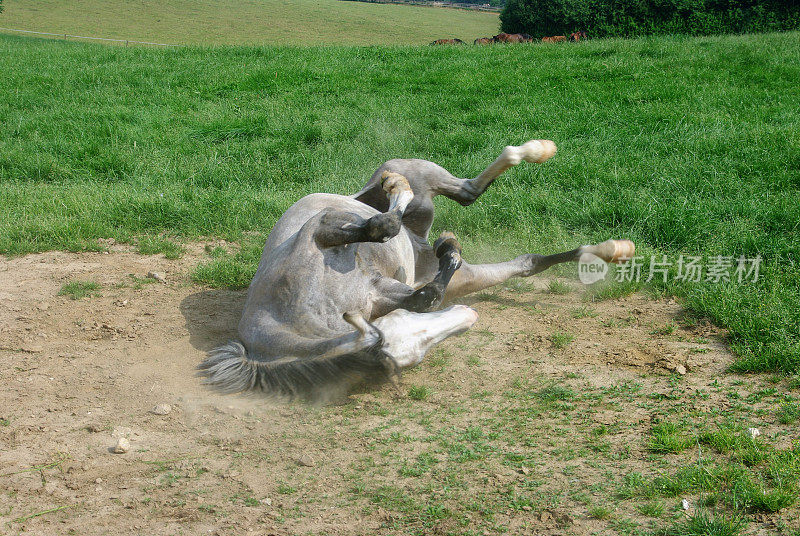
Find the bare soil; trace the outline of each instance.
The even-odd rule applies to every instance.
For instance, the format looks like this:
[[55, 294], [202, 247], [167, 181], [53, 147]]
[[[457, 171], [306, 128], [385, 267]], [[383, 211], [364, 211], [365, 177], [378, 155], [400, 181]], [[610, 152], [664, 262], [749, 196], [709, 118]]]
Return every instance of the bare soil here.
[[[245, 292], [207, 289], [190, 283], [189, 271], [203, 260], [203, 244], [193, 244], [180, 260], [138, 255], [127, 247], [112, 245], [108, 253], [45, 253], [0, 261], [0, 515], [0, 534], [372, 534], [443, 533], [608, 534], [624, 532], [620, 519], [646, 526], [649, 520], [611, 492], [618, 479], [632, 471], [653, 472], [645, 446], [651, 419], [661, 409], [642, 403], [643, 396], [671, 392], [678, 381], [687, 411], [729, 407], [730, 401], [715, 384], [749, 393], [765, 381], [723, 373], [733, 359], [724, 342], [724, 332], [706, 323], [681, 325], [682, 308], [675, 301], [638, 295], [588, 304], [578, 288], [564, 296], [549, 293], [546, 279], [534, 279], [466, 300], [481, 316], [471, 332], [446, 341], [420, 367], [405, 374], [399, 392], [390, 386], [355, 393], [342, 403], [321, 408], [212, 393], [195, 378], [194, 369], [208, 350], [234, 336]], [[557, 411], [545, 411], [526, 429], [513, 428], [509, 394], [558, 384], [577, 393], [621, 391], [636, 384], [640, 396], [608, 398], [567, 419]], [[77, 279], [100, 282], [102, 295], [75, 300], [57, 294], [64, 284]], [[594, 454], [584, 448], [586, 431], [607, 426], [609, 443]], [[778, 523], [796, 520], [797, 511], [766, 517], [748, 530], [768, 535]], [[416, 476], [409, 470], [431, 446], [441, 445], [438, 464]], [[479, 435], [462, 443], [479, 454], [483, 444], [494, 453], [471, 458], [452, 455], [465, 431]], [[535, 488], [536, 503], [500, 505], [495, 498]], [[610, 519], [591, 518], [589, 504], [610, 504]], [[111, 452], [119, 436], [130, 440], [131, 450], [123, 455]], [[433, 496], [451, 515], [430, 513]], [[573, 337], [562, 349], [553, 340], [558, 332]], [[160, 403], [172, 407], [166, 416], [151, 412]], [[760, 423], [763, 434], [770, 435], [770, 417]], [[482, 501], [496, 505], [491, 514], [482, 513]], [[149, 272], [163, 273], [164, 283], [147, 277]]]

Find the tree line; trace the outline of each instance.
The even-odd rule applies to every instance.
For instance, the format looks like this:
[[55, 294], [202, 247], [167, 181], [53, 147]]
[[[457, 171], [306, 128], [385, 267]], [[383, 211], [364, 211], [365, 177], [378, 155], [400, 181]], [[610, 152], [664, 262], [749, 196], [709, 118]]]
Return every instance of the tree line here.
[[625, 37], [660, 34], [678, 34], [705, 35], [729, 33], [749, 33], [800, 29], [800, 1], [796, 0], [508, 0], [500, 16], [502, 31], [510, 33], [528, 33], [535, 36], [564, 35], [576, 31], [586, 31], [590, 37], [620, 36]]

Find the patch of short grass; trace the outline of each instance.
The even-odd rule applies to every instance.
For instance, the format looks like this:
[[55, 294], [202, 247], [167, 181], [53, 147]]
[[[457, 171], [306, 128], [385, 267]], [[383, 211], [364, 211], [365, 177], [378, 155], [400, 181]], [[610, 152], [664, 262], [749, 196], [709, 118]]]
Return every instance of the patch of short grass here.
[[586, 306], [582, 306], [571, 311], [571, 316], [576, 319], [589, 318], [593, 318], [598, 316], [597, 311], [591, 308]]
[[565, 332], [555, 332], [550, 336], [550, 340], [553, 348], [558, 349], [562, 349], [566, 347], [574, 340], [575, 336], [569, 333]]
[[670, 321], [662, 326], [657, 327], [652, 330], [650, 334], [664, 336], [672, 335], [676, 331], [677, 326], [674, 322]]
[[533, 393], [533, 397], [544, 402], [552, 403], [552, 402], [573, 400], [576, 396], [575, 392], [570, 387], [554, 384], [545, 387]]
[[645, 287], [643, 282], [609, 282], [605, 284], [597, 284], [589, 287], [584, 295], [584, 299], [591, 302], [595, 302], [622, 298], [638, 291]]
[[233, 254], [222, 248], [211, 249], [211, 260], [202, 263], [196, 267], [192, 274], [192, 279], [196, 282], [219, 288], [227, 288], [233, 290], [243, 289], [248, 287], [255, 273], [264, 243], [264, 237], [257, 235], [249, 237], [243, 241], [239, 250]]
[[645, 503], [641, 504], [637, 506], [637, 510], [643, 515], [654, 518], [659, 518], [664, 515], [665, 509], [663, 502], [656, 500], [652, 500]]
[[99, 283], [92, 281], [72, 281], [62, 286], [58, 293], [59, 296], [66, 296], [73, 300], [78, 300], [87, 297], [94, 297], [100, 294], [101, 285]]
[[548, 292], [555, 295], [564, 295], [570, 293], [572, 289], [569, 285], [557, 279], [554, 279], [549, 282], [548, 287]]
[[600, 520], [607, 520], [611, 518], [613, 514], [613, 510], [609, 507], [596, 505], [598, 506], [593, 506], [588, 509], [588, 513], [589, 517]]
[[666, 454], [679, 453], [694, 444], [700, 444], [700, 460], [696, 463], [687, 464], [649, 479], [635, 473], [627, 475], [619, 497], [628, 498], [638, 496], [652, 500], [658, 497], [684, 497], [688, 494], [702, 494], [704, 505], [721, 508], [723, 512], [739, 518], [753, 512], [776, 512], [795, 505], [798, 499], [798, 479], [800, 475], [800, 446], [782, 450], [776, 449], [768, 443], [727, 425], [721, 425], [712, 430], [703, 431], [692, 437], [684, 428], [673, 423], [661, 423], [655, 427], [647, 448], [652, 452]]
[[742, 532], [745, 526], [745, 522], [740, 518], [727, 516], [720, 514], [714, 515], [700, 510], [685, 521], [679, 521], [668, 527], [653, 533], [658, 536], [739, 536]]
[[781, 406], [777, 413], [779, 423], [786, 425], [796, 423], [800, 417], [800, 403], [796, 402], [784, 402]]
[[137, 253], [144, 255], [164, 254], [165, 258], [173, 260], [181, 257], [184, 252], [184, 247], [174, 241], [167, 238], [156, 236], [142, 236], [137, 241]]
[[411, 385], [408, 390], [408, 396], [413, 400], [421, 401], [426, 400], [430, 396], [431, 392], [430, 388], [426, 386], [419, 386]]
[[695, 438], [687, 434], [683, 428], [677, 424], [672, 422], [663, 422], [654, 426], [651, 430], [651, 437], [648, 443], [648, 450], [658, 453], [678, 453], [695, 445]]

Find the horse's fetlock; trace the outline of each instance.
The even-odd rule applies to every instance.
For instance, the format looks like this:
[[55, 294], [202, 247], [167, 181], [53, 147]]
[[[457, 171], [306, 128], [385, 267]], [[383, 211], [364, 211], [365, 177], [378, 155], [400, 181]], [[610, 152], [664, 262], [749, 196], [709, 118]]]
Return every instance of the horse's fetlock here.
[[519, 149], [517, 147], [509, 145], [505, 147], [502, 153], [506, 160], [510, 165], [515, 166], [521, 163], [522, 159]]

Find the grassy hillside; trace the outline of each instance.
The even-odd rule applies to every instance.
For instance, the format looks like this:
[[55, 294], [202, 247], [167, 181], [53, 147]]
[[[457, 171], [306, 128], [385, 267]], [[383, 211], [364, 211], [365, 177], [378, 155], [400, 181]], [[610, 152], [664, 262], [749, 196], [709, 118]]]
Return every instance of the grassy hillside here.
[[800, 64], [800, 40], [797, 33], [754, 36], [595, 41], [565, 46], [474, 47], [282, 48], [153, 49], [108, 47], [0, 36], [0, 130], [0, 252], [15, 254], [57, 248], [97, 248], [99, 236], [129, 241], [140, 235], [168, 234], [179, 240], [211, 235], [246, 241], [242, 255], [222, 260], [203, 275], [218, 283], [247, 284], [265, 234], [282, 211], [303, 194], [315, 191], [354, 192], [383, 160], [397, 156], [433, 159], [461, 176], [474, 176], [507, 144], [548, 137], [559, 145], [559, 154], [544, 166], [521, 166], [502, 178], [477, 204], [465, 209], [442, 200], [436, 225], [453, 229], [465, 238], [467, 259], [494, 257], [529, 250], [547, 252], [613, 236], [633, 238], [644, 254], [764, 256], [761, 278], [757, 284], [704, 284], [669, 287], [696, 310], [729, 327], [742, 370], [798, 370], [800, 364], [800, 282], [798, 266], [800, 206]]
[[302, 45], [336, 44], [359, 45], [398, 44], [425, 44], [439, 38], [457, 37], [470, 42], [477, 37], [498, 33], [499, 21], [497, 14], [451, 9], [327, 0], [144, 0], [133, 2], [122, 0], [7, 0], [0, 21], [1, 27], [60, 33], [176, 44], [279, 44]]

